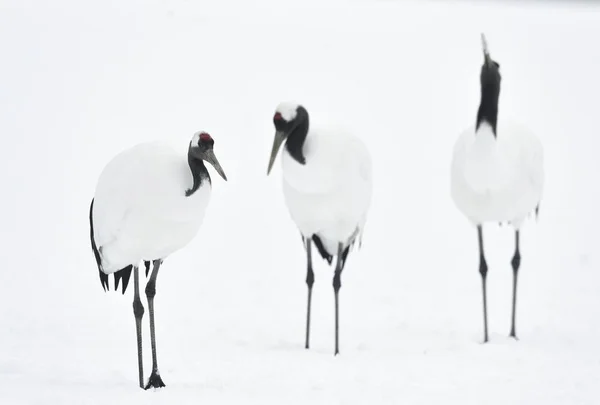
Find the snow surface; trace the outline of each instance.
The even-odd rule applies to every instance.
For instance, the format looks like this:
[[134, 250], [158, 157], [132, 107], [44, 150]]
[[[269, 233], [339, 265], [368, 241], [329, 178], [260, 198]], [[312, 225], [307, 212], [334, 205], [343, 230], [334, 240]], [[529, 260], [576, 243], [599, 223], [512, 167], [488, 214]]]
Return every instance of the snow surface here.
[[[596, 404], [600, 395], [600, 265], [598, 230], [600, 224], [599, 139], [594, 119], [598, 114], [600, 12], [581, 5], [566, 7], [513, 2], [508, 6], [445, 2], [353, 1], [255, 2], [159, 0], [94, 2], [5, 0], [0, 3], [0, 90], [2, 149], [0, 180], [4, 187], [0, 220], [2, 269], [0, 273], [0, 404], [445, 404]], [[159, 366], [167, 388], [149, 393], [138, 388], [132, 296], [103, 292], [89, 244], [88, 209], [100, 171], [115, 154], [141, 141], [160, 139], [180, 148], [199, 127], [217, 139], [219, 159], [231, 179], [213, 186], [210, 210], [196, 239], [165, 261], [157, 285], [156, 320]], [[265, 176], [273, 136], [272, 110], [281, 100], [297, 100], [322, 121], [347, 122], [367, 141], [374, 161], [374, 195], [361, 251], [352, 252], [342, 277], [340, 330], [341, 356], [334, 357], [332, 271], [322, 261], [316, 266], [310, 351], [303, 349], [306, 303], [305, 256], [300, 237], [286, 212], [277, 171]], [[475, 120], [479, 100], [480, 34], [484, 30], [503, 71], [502, 114], [519, 116], [544, 142], [547, 181], [538, 224], [526, 225], [522, 233], [517, 326], [520, 342], [509, 340], [513, 234], [508, 228], [486, 227], [490, 343], [482, 346], [482, 314], [476, 231], [450, 201], [449, 168], [453, 143], [461, 131]], [[151, 372], [148, 315], [144, 316], [145, 376]]]

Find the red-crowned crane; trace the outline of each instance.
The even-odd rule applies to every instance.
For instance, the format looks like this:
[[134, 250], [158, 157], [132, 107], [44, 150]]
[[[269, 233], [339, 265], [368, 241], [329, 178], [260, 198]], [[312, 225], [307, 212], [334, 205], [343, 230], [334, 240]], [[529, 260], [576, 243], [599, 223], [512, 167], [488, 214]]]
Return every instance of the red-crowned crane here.
[[512, 317], [510, 337], [517, 338], [515, 325], [516, 311], [517, 281], [521, 258], [519, 243], [520, 230], [526, 218], [533, 212], [537, 215], [543, 192], [544, 176], [542, 144], [535, 134], [517, 123], [505, 120], [498, 120], [498, 107], [501, 78], [499, 70], [500, 65], [491, 58], [484, 34], [482, 40], [484, 61], [481, 70], [480, 78], [481, 88], [481, 99], [475, 125], [464, 131], [455, 143], [451, 166], [451, 195], [456, 206], [477, 227], [479, 251], [479, 270], [482, 280], [484, 327], [484, 342], [488, 342], [486, 278], [488, 269], [484, 252], [482, 225], [487, 222], [509, 223], [515, 229], [515, 250], [511, 263], [513, 271], [513, 284]]
[[[226, 176], [213, 151], [214, 139], [205, 132], [196, 132], [191, 139], [186, 156], [159, 142], [142, 143], [120, 153], [107, 164], [100, 175], [89, 212], [91, 245], [96, 260], [103, 288], [108, 289], [108, 276], [114, 273], [115, 291], [122, 279], [122, 292], [125, 293], [132, 270], [134, 274], [134, 295], [133, 308], [136, 324], [138, 356], [139, 386], [144, 389], [164, 387], [157, 363], [154, 312], [155, 285], [160, 266], [166, 257], [187, 245], [196, 235], [202, 223], [211, 194], [211, 178], [203, 161], [210, 163], [225, 181]], [[146, 277], [152, 261], [153, 269], [145, 289], [149, 309], [153, 368], [146, 386], [143, 380], [142, 337], [141, 326], [144, 308], [140, 299], [138, 267], [143, 260], [146, 265]]]
[[273, 120], [276, 131], [267, 172], [269, 175], [281, 145], [286, 142], [282, 153], [283, 191], [285, 202], [292, 218], [301, 233], [307, 257], [307, 277], [308, 295], [305, 348], [309, 348], [312, 288], [314, 281], [311, 250], [313, 242], [321, 256], [331, 265], [334, 255], [337, 259], [333, 280], [335, 299], [335, 355], [339, 354], [339, 291], [341, 287], [341, 277], [350, 249], [358, 239], [360, 246], [372, 195], [372, 162], [368, 149], [360, 139], [346, 132], [340, 132], [326, 128], [322, 129], [309, 128], [309, 114], [303, 106], [293, 103], [281, 103], [276, 109]]

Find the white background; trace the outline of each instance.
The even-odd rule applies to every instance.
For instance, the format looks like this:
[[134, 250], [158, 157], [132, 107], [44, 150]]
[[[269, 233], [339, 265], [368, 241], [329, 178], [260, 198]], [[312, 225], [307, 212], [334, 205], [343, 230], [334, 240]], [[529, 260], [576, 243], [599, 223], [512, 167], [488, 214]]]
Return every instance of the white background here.
[[[600, 280], [597, 231], [600, 219], [599, 140], [600, 9], [496, 3], [380, 1], [274, 2], [153, 0], [86, 2], [0, 1], [0, 185], [0, 403], [5, 404], [395, 404], [596, 404], [600, 393]], [[99, 173], [112, 156], [137, 142], [166, 139], [184, 153], [193, 132], [206, 129], [214, 137], [216, 153], [230, 181], [224, 182], [212, 170], [213, 194], [202, 229], [193, 242], [166, 260], [157, 283], [156, 312], [159, 365], [167, 388], [148, 393], [138, 388], [132, 293], [103, 293], [89, 242], [88, 209]], [[318, 261], [313, 302], [312, 349], [303, 350], [306, 295], [305, 256], [299, 235], [282, 201], [279, 159], [270, 178], [265, 175], [274, 131], [271, 118], [279, 101], [294, 100], [306, 106], [314, 123], [344, 125], [366, 140], [374, 159], [375, 190], [362, 250], [351, 253], [341, 283], [341, 355], [334, 359], [332, 269]], [[481, 294], [476, 231], [455, 208], [449, 195], [449, 164], [454, 140], [463, 129], [474, 122], [479, 101], [480, 33], [485, 31], [492, 55], [500, 64], [503, 77], [499, 118], [516, 117], [536, 131], [545, 145], [547, 182], [538, 222], [530, 221], [523, 230], [518, 316], [519, 342], [509, 341], [513, 231], [493, 224], [484, 227], [488, 264], [490, 343], [482, 346]], [[146, 378], [151, 368], [147, 311], [144, 320]]]

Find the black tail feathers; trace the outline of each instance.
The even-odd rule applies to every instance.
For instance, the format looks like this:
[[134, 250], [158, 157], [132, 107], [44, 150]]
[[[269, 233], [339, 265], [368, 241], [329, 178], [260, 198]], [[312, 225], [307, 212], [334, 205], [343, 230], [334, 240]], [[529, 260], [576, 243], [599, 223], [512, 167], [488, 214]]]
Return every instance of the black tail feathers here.
[[102, 271], [102, 267], [100, 255], [95, 242], [94, 233], [93, 217], [92, 212], [93, 214], [94, 198], [91, 201], [89, 213], [90, 233], [90, 237], [91, 245], [94, 255], [98, 269], [101, 283], [105, 292], [109, 288], [108, 279], [108, 275]]
[[[323, 259], [327, 261], [328, 265], [331, 265], [333, 260], [333, 255], [329, 254], [329, 253], [325, 248], [320, 238], [317, 234], [312, 234], [312, 240], [315, 244], [319, 253]], [[341, 267], [344, 268], [346, 260], [350, 251], [350, 247], [355, 243], [353, 241], [352, 245], [346, 247], [343, 251], [341, 257]]]
[[329, 265], [331, 265], [333, 257], [332, 255], [328, 253], [323, 244], [321, 240], [317, 234], [313, 234], [312, 236], [312, 240], [315, 244], [317, 248], [319, 253], [323, 259], [327, 261]]
[[130, 279], [133, 266], [129, 265], [114, 273], [115, 289], [115, 291], [117, 291], [119, 284], [119, 283], [121, 279], [123, 280], [122, 287], [122, 294], [124, 294], [127, 288]]
[[[90, 236], [91, 246], [93, 251], [97, 266], [102, 287], [106, 291], [110, 290], [109, 283], [109, 275], [102, 270], [102, 264], [100, 254], [96, 244], [94, 236], [93, 211], [94, 199], [91, 200], [89, 215], [90, 229]], [[129, 265], [114, 273], [114, 281], [115, 291], [117, 290], [120, 282], [122, 279], [122, 293], [125, 294], [130, 278], [132, 269], [132, 265]]]

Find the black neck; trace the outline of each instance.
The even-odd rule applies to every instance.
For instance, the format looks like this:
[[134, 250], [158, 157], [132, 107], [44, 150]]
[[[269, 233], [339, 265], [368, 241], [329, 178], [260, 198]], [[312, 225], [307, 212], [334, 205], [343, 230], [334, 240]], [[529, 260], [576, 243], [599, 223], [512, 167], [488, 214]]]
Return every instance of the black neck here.
[[489, 82], [487, 83], [483, 83], [481, 89], [481, 100], [477, 116], [476, 130], [478, 130], [482, 122], [487, 122], [492, 128], [494, 136], [496, 136], [497, 121], [498, 115], [498, 105], [500, 86], [498, 82]]
[[195, 158], [191, 153], [188, 153], [188, 163], [192, 174], [193, 180], [193, 184], [192, 188], [188, 189], [185, 193], [187, 197], [192, 196], [202, 185], [205, 180], [211, 183], [210, 175], [206, 167], [203, 162], [203, 160]]
[[303, 146], [309, 130], [309, 119], [307, 111], [303, 107], [299, 107], [297, 111], [297, 117], [294, 119], [297, 123], [287, 138], [286, 148], [290, 155], [300, 164], [305, 164], [305, 158], [303, 152]]

